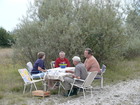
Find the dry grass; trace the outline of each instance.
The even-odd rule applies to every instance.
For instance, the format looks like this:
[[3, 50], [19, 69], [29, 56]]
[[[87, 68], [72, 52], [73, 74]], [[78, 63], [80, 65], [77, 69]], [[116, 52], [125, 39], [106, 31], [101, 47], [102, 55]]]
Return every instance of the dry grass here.
[[[22, 104], [22, 101], [24, 103], [24, 101], [30, 98], [32, 98], [31, 94], [29, 93], [29, 89], [30, 89], [28, 85], [26, 94], [23, 95], [22, 93], [23, 89], [23, 85], [24, 83], [21, 77], [18, 72], [18, 69], [27, 67], [25, 65], [24, 67], [19, 64], [15, 64], [12, 59], [13, 54], [13, 50], [9, 48], [3, 48], [5, 49], [0, 49], [0, 74], [1, 72], [0, 79], [0, 105], [13, 105], [18, 103], [21, 102], [21, 103], [20, 105], [25, 105], [27, 104], [25, 103], [26, 104]], [[39, 85], [41, 84], [36, 84]]]
[[140, 72], [140, 62], [139, 64], [140, 60], [140, 56], [139, 58], [136, 58], [132, 60], [126, 60], [119, 62], [113, 67], [112, 66], [107, 68], [107, 71], [104, 76], [105, 78], [105, 83], [107, 84], [114, 83], [114, 84], [119, 82], [122, 81], [130, 80], [139, 78]]
[[6, 65], [12, 63], [12, 61], [11, 57], [13, 54], [13, 50], [10, 48], [2, 48], [4, 49], [0, 49], [0, 57], [1, 61], [0, 59], [0, 65]]
[[11, 92], [20, 91], [22, 87], [21, 87], [22, 85], [21, 78], [18, 73], [17, 70], [17, 69], [21, 67], [20, 65], [16, 64], [15, 65], [12, 61], [13, 50], [9, 48], [4, 48], [6, 49], [0, 49], [0, 73], [1, 73], [0, 80], [0, 97], [1, 99], [7, 96], [8, 95], [4, 93], [6, 93], [9, 92], [7, 93]]

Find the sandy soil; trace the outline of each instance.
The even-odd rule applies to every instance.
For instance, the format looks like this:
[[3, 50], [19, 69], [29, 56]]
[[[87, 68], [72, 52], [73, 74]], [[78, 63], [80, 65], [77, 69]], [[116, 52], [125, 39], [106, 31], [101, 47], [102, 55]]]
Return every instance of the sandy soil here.
[[67, 97], [67, 98], [62, 96], [52, 95], [52, 96], [47, 98], [47, 97], [43, 100], [34, 100], [33, 98], [31, 102], [31, 100], [27, 102], [27, 104], [34, 105], [67, 105], [140, 105], [140, 81], [138, 78], [137, 80], [133, 80], [125, 82], [117, 83], [119, 84], [106, 86], [102, 89], [99, 89], [99, 87], [95, 87], [93, 90], [93, 97], [90, 96], [92, 95], [88, 92], [87, 92], [85, 100], [81, 91], [78, 96]]
[[86, 93], [86, 97], [85, 100], [81, 91], [77, 96], [75, 96], [65, 97], [61, 95], [52, 95], [49, 97], [45, 97], [44, 99], [40, 97], [25, 97], [24, 101], [16, 102], [16, 98], [14, 104], [8, 104], [10, 100], [3, 100], [0, 104], [1, 105], [140, 105], [140, 79], [136, 79], [138, 80], [134, 80], [122, 82], [114, 85], [108, 85], [103, 87], [105, 88], [101, 89], [99, 88], [101, 87], [94, 87], [93, 92], [93, 96], [92, 98], [90, 92], [87, 91]]
[[132, 80], [130, 81], [119, 83], [115, 85], [105, 86], [104, 89], [100, 90], [96, 90], [96, 88], [93, 92], [95, 93], [93, 93], [93, 97], [91, 98], [90, 94], [85, 97], [87, 98], [82, 97], [82, 96], [72, 100], [68, 101], [64, 103], [59, 104], [62, 105], [69, 105], [67, 104], [72, 105], [140, 105], [140, 80]]

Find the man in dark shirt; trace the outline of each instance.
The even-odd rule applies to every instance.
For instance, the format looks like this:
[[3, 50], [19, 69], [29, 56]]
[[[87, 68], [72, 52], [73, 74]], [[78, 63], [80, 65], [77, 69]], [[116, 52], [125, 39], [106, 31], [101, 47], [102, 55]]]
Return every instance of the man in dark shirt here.
[[44, 61], [45, 57], [45, 53], [44, 52], [40, 52], [37, 54], [38, 58], [35, 62], [33, 67], [33, 71], [32, 69], [31, 74], [35, 74], [42, 73], [42, 74], [42, 78], [44, 75], [43, 71], [44, 72], [48, 71], [45, 69]]

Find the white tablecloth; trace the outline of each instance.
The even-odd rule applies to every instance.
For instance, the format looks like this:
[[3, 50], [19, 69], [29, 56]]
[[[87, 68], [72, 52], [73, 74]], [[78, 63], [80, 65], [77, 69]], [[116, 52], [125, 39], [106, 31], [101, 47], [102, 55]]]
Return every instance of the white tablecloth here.
[[74, 71], [75, 67], [70, 67], [62, 68], [58, 67], [58, 68], [49, 69], [45, 75], [44, 77], [45, 81], [47, 79], [59, 80], [63, 82], [65, 80], [63, 78], [66, 76], [71, 76], [72, 74], [71, 73], [67, 73], [64, 71], [69, 70], [70, 70]]

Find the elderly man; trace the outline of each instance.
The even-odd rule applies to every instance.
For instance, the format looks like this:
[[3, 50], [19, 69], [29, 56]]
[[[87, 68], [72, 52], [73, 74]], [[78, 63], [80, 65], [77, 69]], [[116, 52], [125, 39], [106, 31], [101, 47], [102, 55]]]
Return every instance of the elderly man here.
[[68, 59], [66, 58], [65, 57], [65, 52], [61, 51], [59, 54], [59, 59], [58, 57], [55, 61], [55, 67], [59, 67], [59, 64], [67, 64], [67, 67], [70, 67], [70, 63]]
[[84, 63], [85, 67], [86, 67], [87, 71], [91, 72], [96, 71], [100, 72], [100, 67], [98, 62], [94, 56], [93, 57], [93, 53], [91, 49], [90, 48], [86, 48], [84, 52], [84, 57], [85, 55], [86, 59]]
[[[80, 57], [76, 56], [75, 55], [72, 59], [73, 61], [74, 66], [75, 64], [75, 71], [73, 73], [74, 73], [72, 77], [65, 77], [64, 80], [64, 86], [67, 91], [67, 93], [65, 93], [65, 96], [68, 96], [71, 86], [70, 83], [71, 83], [75, 80], [72, 78], [76, 78], [85, 80], [88, 74], [86, 69], [84, 65], [81, 61]], [[77, 95], [77, 88], [73, 88], [73, 92], [69, 95], [73, 96], [71, 95]], [[71, 72], [72, 73], [72, 71], [65, 71], [67, 72]], [[79, 82], [81, 81], [76, 81]]]

